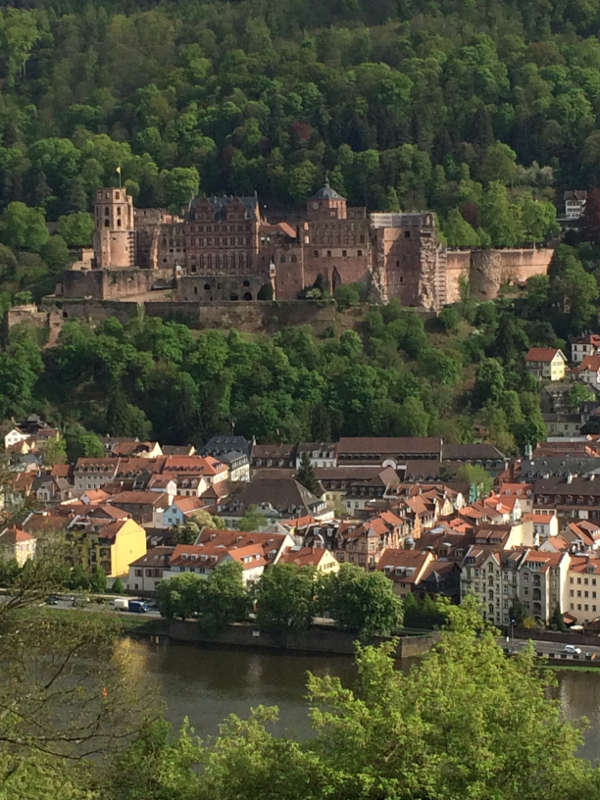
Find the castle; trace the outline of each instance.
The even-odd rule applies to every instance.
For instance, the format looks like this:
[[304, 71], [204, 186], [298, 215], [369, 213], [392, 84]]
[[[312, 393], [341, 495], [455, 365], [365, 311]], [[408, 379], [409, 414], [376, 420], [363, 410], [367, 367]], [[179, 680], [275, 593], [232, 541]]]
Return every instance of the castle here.
[[481, 297], [494, 296], [501, 282], [546, 272], [552, 251], [479, 251], [474, 261], [469, 251], [448, 251], [439, 240], [434, 212], [410, 213], [367, 213], [366, 207], [353, 207], [327, 183], [307, 201], [306, 213], [293, 224], [285, 221], [269, 222], [261, 212], [257, 196], [226, 196], [194, 199], [182, 217], [157, 209], [136, 209], [125, 188], [103, 188], [96, 190], [94, 248], [83, 253], [82, 260], [65, 273], [56, 293], [63, 297], [105, 300], [146, 299], [153, 290], [170, 289], [173, 301], [204, 304], [263, 299], [294, 300], [303, 289], [312, 286], [319, 276], [332, 293], [342, 284], [363, 283], [374, 302], [385, 302], [397, 297], [403, 305], [435, 311], [458, 298], [458, 278], [462, 275], [482, 283]]

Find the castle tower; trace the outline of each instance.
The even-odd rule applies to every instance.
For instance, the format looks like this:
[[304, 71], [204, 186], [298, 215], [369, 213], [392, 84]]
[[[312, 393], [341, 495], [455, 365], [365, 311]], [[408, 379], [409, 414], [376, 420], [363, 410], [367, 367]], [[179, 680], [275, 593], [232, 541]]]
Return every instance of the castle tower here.
[[124, 188], [103, 188], [97, 190], [95, 206], [95, 221], [94, 248], [95, 266], [99, 269], [118, 269], [131, 267], [135, 266], [135, 231], [133, 201]]
[[337, 219], [339, 220], [347, 218], [347, 200], [330, 187], [327, 179], [325, 185], [314, 195], [307, 202], [308, 218], [314, 220]]

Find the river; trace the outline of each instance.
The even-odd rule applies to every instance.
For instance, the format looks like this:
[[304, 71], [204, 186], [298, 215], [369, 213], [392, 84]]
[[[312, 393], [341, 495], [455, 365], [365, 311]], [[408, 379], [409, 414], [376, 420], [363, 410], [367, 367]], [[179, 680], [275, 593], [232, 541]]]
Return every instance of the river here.
[[[306, 674], [309, 670], [318, 675], [338, 675], [345, 685], [351, 685], [355, 672], [352, 659], [344, 656], [302, 655], [264, 651], [215, 649], [173, 643], [154, 646], [147, 642], [128, 639], [123, 644], [128, 647], [137, 674], [146, 674], [157, 682], [161, 696], [166, 704], [166, 718], [177, 727], [187, 715], [196, 731], [202, 737], [217, 734], [219, 724], [230, 712], [246, 718], [251, 707], [259, 705], [278, 705], [280, 712], [280, 722], [274, 728], [276, 733], [304, 737], [310, 735], [310, 725], [305, 697]], [[585, 715], [590, 722], [580, 754], [595, 761], [600, 758], [600, 669], [592, 672], [574, 671], [559, 671], [556, 695], [560, 700], [567, 718], [575, 720]]]

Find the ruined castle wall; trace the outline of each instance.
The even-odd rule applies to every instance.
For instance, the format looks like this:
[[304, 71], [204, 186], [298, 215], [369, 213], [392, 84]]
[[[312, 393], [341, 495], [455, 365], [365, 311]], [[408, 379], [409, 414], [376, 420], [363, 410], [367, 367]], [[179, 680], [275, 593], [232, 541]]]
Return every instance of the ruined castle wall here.
[[172, 272], [168, 270], [147, 270], [134, 268], [119, 270], [66, 270], [63, 274], [63, 288], [62, 295], [66, 298], [87, 298], [110, 300], [115, 300], [147, 293], [157, 281], [161, 280], [167, 282], [172, 279]]
[[496, 297], [501, 286], [507, 283], [523, 283], [531, 276], [541, 274], [546, 274], [554, 251], [550, 249], [506, 249], [504, 250], [475, 250], [471, 252], [470, 273], [471, 292], [476, 299], [485, 300], [490, 300]]
[[447, 250], [446, 301], [448, 304], [460, 301], [459, 284], [459, 280], [462, 275], [468, 280], [470, 271], [471, 250]]
[[265, 277], [255, 275], [223, 276], [183, 275], [177, 281], [177, 300], [199, 302], [248, 301], [257, 300], [258, 293], [265, 282]]
[[447, 303], [459, 301], [459, 279], [462, 274], [469, 279], [472, 295], [478, 300], [491, 300], [496, 297], [502, 284], [511, 283], [523, 283], [533, 275], [546, 274], [553, 254], [553, 249], [525, 249], [472, 250], [448, 251], [447, 256], [448, 263], [447, 276]]

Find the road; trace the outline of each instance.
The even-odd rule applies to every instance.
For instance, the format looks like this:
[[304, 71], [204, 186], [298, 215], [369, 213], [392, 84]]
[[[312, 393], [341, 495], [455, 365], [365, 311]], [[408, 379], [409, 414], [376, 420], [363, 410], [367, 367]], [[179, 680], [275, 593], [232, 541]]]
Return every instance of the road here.
[[[563, 660], [563, 655], [566, 655], [565, 661], [571, 660], [572, 656], [564, 653], [565, 644], [561, 642], [532, 640], [536, 653], [540, 653], [546, 655], [556, 657]], [[512, 652], [518, 651], [528, 647], [530, 640], [520, 639], [509, 639], [507, 644], [507, 637], [503, 637], [497, 641], [503, 648], [507, 648]], [[575, 646], [580, 648], [582, 652], [579, 658], [574, 660], [581, 660], [587, 653], [591, 654], [596, 659], [600, 659], [600, 641], [599, 645], [595, 646], [583, 644], [575, 644]]]

